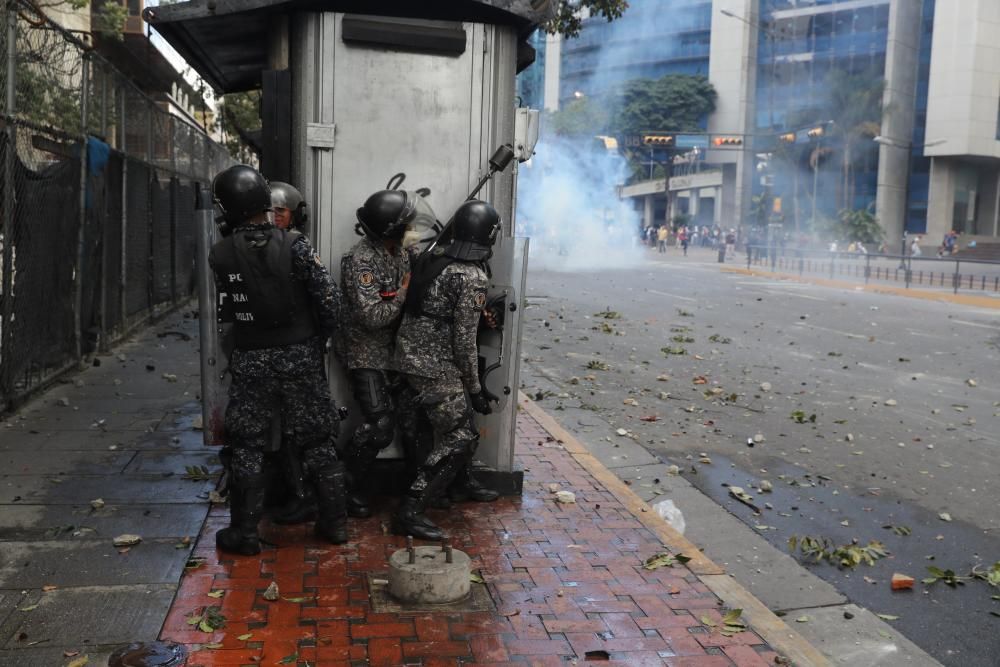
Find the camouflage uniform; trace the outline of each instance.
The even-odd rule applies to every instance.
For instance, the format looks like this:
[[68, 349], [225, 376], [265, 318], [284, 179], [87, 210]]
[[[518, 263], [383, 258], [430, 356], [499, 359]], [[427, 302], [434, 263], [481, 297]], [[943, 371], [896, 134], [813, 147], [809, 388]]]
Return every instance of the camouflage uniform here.
[[478, 439], [466, 393], [478, 394], [481, 389], [478, 373], [477, 331], [489, 282], [485, 271], [479, 264], [456, 261], [448, 266], [431, 284], [421, 304], [421, 314], [405, 313], [396, 341], [396, 361], [412, 391], [408, 408], [411, 415], [414, 407], [423, 413], [433, 427], [435, 442], [410, 489], [411, 496], [425, 493], [436, 468], [451, 459], [461, 460], [463, 465], [474, 453]]
[[257, 524], [263, 504], [263, 461], [272, 439], [271, 426], [276, 413], [280, 415], [285, 443], [301, 454], [306, 473], [315, 488], [319, 509], [318, 533], [338, 543], [347, 539], [344, 529], [343, 470], [333, 447], [338, 424], [324, 369], [324, 342], [336, 332], [340, 311], [340, 291], [306, 237], [297, 232], [287, 232], [266, 224], [239, 227], [213, 247], [209, 260], [215, 274], [222, 312], [230, 311], [234, 324], [234, 349], [229, 363], [232, 377], [224, 423], [228, 445], [233, 449], [231, 468], [233, 483], [231, 498], [233, 526], [224, 538], [233, 550], [255, 554]]
[[[232, 378], [224, 425], [230, 444], [234, 449], [232, 473], [235, 481], [262, 474], [264, 453], [270, 446], [272, 413], [278, 409], [282, 418], [282, 429], [290, 444], [303, 453], [304, 463], [316, 467], [337, 460], [332, 443], [337, 427], [328, 383], [325, 375], [323, 350], [326, 340], [336, 331], [340, 310], [340, 291], [306, 237], [297, 234], [291, 245], [293, 281], [303, 283], [321, 329], [317, 336], [304, 342], [257, 349], [241, 349], [238, 341], [230, 359]], [[217, 279], [220, 292], [226, 292], [227, 286]], [[214, 249], [209, 263], [215, 268]], [[235, 236], [247, 228], [239, 228], [233, 231]]]
[[348, 510], [351, 516], [364, 517], [371, 515], [367, 500], [370, 470], [380, 451], [392, 444], [396, 425], [395, 397], [402, 385], [395, 372], [394, 341], [406, 296], [406, 287], [402, 286], [403, 279], [410, 271], [410, 255], [399, 249], [388, 251], [383, 242], [365, 236], [342, 258], [341, 271], [345, 308], [343, 334], [337, 347], [347, 367], [354, 395], [365, 421], [357, 427], [344, 455], [352, 478], [352, 491], [348, 496]]

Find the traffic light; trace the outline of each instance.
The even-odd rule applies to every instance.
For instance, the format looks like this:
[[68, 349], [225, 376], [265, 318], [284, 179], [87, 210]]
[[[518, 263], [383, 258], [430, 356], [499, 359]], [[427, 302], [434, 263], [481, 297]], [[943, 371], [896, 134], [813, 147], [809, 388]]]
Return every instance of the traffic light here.
[[671, 135], [643, 135], [643, 143], [647, 145], [658, 146], [672, 146], [674, 142], [674, 137]]
[[785, 133], [787, 134], [782, 134], [778, 136], [779, 141], [786, 143], [794, 143], [796, 139], [795, 133]]
[[736, 136], [716, 136], [713, 141], [714, 145], [718, 147], [729, 146], [743, 146], [743, 138]]
[[825, 133], [825, 128], [822, 126], [817, 126], [812, 128], [807, 131], [807, 136], [812, 139], [821, 138]]

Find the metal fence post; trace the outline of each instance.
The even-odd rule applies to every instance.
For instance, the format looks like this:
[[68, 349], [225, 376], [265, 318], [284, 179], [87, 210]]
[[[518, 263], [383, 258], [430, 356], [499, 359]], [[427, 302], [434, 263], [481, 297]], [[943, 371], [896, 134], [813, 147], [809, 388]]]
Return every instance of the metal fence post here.
[[865, 272], [864, 270], [865, 283], [868, 284], [870, 280], [871, 272], [871, 266], [870, 268], [871, 260], [871, 256], [866, 254], [865, 259]]
[[[7, 121], [5, 130], [7, 143], [3, 167], [4, 171], [2, 261], [2, 321], [0, 321], [0, 359], [6, 360], [6, 356], [12, 353], [13, 289], [13, 238], [15, 205], [14, 164], [16, 153], [16, 129], [14, 123]], [[5, 101], [4, 112], [10, 117], [14, 117], [16, 97], [16, 62], [17, 12], [7, 3], [4, 13], [7, 24], [2, 28], [6, 31], [6, 59], [7, 63]], [[9, 371], [0, 373], [0, 396], [3, 400], [0, 407], [5, 407], [9, 399], [8, 392], [12, 383]], [[3, 362], [0, 366], [9, 369], [12, 365]]]
[[120, 136], [120, 149], [122, 153], [122, 181], [121, 204], [120, 255], [119, 290], [120, 312], [120, 335], [124, 334], [127, 329], [128, 320], [127, 297], [128, 264], [127, 242], [128, 220], [128, 200], [129, 174], [127, 152], [127, 131], [126, 127], [127, 95], [124, 89], [120, 88], [120, 96], [118, 125]]
[[81, 90], [82, 94], [80, 119], [81, 123], [80, 165], [79, 220], [76, 260], [74, 307], [74, 333], [75, 355], [77, 360], [82, 359], [82, 315], [84, 271], [84, 265], [86, 253], [87, 184], [88, 168], [87, 162], [88, 150], [87, 132], [88, 122], [89, 75], [90, 63], [86, 56], [82, 56], [81, 70]]
[[147, 222], [147, 301], [149, 315], [152, 316], [155, 310], [155, 269], [154, 260], [155, 244], [154, 225], [155, 217], [153, 209], [154, 201], [154, 184], [156, 177], [153, 134], [155, 128], [153, 115], [157, 110], [147, 99], [146, 103], [147, 111], [147, 130], [146, 153], [149, 172], [146, 182], [147, 194], [147, 204], [146, 208]]
[[223, 421], [224, 392], [222, 378], [224, 359], [219, 357], [220, 322], [216, 304], [216, 287], [208, 259], [215, 235], [211, 192], [201, 183], [195, 183], [196, 205], [195, 218], [196, 266], [199, 306], [199, 325], [201, 365], [201, 386], [204, 444], [209, 445], [223, 444], [221, 440]]
[[955, 264], [955, 271], [953, 275], [953, 293], [957, 294], [961, 278], [960, 273], [960, 261], [956, 259]]

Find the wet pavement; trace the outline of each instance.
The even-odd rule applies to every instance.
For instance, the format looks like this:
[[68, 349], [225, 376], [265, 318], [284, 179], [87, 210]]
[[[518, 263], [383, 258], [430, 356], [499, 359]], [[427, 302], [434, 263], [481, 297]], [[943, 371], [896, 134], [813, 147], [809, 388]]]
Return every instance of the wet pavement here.
[[[946, 665], [994, 665], [998, 650], [996, 589], [976, 580], [954, 590], [941, 583], [925, 587], [919, 583], [931, 565], [966, 575], [973, 566], [987, 567], [1000, 560], [999, 517], [985, 508], [996, 506], [995, 471], [1000, 460], [1000, 391], [993, 372], [1000, 357], [1000, 328], [995, 310], [723, 273], [708, 257], [648, 254], [629, 269], [570, 274], [535, 271], [529, 275], [522, 388], [593, 449], [637, 444], [654, 460], [619, 460], [611, 466], [654, 499], [671, 485], [660, 473], [643, 475], [642, 466], [677, 464], [685, 479], [721, 505], [763, 539], [784, 551], [791, 535], [827, 537], [839, 544], [882, 540], [892, 556], [852, 571], [824, 564], [808, 567], [855, 603], [897, 619], [888, 622]], [[897, 571], [918, 579], [915, 591], [891, 593], [888, 580]], [[760, 514], [732, 498], [727, 485], [741, 486], [752, 495]], [[769, 494], [756, 489], [765, 478], [774, 486]], [[882, 526], [911, 528], [906, 537]]]
[[[173, 600], [188, 557], [209, 510], [207, 498], [216, 481], [184, 479], [187, 466], [215, 466], [215, 454], [203, 447], [200, 434], [191, 429], [191, 420], [198, 412], [197, 322], [177, 312], [108, 355], [98, 355], [96, 365], [57, 384], [0, 424], [0, 663], [4, 667], [62, 666], [87, 655], [89, 665], [105, 665], [113, 650], [134, 640], [156, 637]], [[114, 538], [127, 534], [138, 535], [143, 541], [132, 547], [115, 547]]]

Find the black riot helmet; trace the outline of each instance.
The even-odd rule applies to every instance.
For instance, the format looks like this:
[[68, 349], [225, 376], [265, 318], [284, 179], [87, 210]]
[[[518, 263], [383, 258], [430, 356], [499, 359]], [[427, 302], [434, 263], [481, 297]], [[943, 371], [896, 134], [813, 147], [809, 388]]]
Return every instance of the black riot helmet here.
[[281, 208], [289, 210], [291, 215], [290, 228], [306, 233], [306, 226], [308, 222], [307, 205], [298, 189], [288, 183], [274, 181], [270, 182], [271, 204], [273, 209]]
[[219, 219], [225, 221], [230, 228], [238, 226], [258, 214], [271, 209], [271, 196], [268, 183], [258, 171], [247, 165], [235, 165], [217, 174], [213, 180], [212, 187], [213, 198], [222, 213]]
[[456, 212], [451, 230], [452, 242], [445, 250], [445, 254], [456, 259], [467, 261], [481, 261], [489, 259], [492, 254], [492, 248], [501, 230], [501, 219], [499, 213], [488, 203], [478, 200], [466, 201]]
[[359, 236], [363, 234], [376, 241], [385, 240], [401, 241], [409, 223], [414, 217], [416, 213], [416, 201], [404, 190], [384, 190], [371, 195], [357, 211], [358, 223], [355, 228]]

